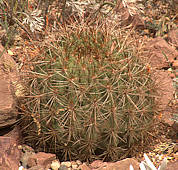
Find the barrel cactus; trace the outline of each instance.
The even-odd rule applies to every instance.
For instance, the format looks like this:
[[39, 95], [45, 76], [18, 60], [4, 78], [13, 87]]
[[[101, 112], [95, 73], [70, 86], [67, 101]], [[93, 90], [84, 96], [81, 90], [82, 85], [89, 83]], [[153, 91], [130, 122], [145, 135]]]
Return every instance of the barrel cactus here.
[[125, 41], [112, 35], [107, 29], [93, 27], [68, 28], [63, 31], [55, 40], [50, 42], [47, 46], [43, 45], [43, 53], [35, 59], [33, 69], [28, 72], [28, 76], [24, 78], [26, 83], [27, 90], [27, 95], [24, 100], [22, 121], [25, 142], [41, 150], [55, 153], [64, 159], [75, 159], [86, 160], [103, 159], [118, 160], [129, 155], [134, 146], [148, 141], [153, 128], [156, 113], [155, 96], [155, 85], [146, 66], [137, 55], [133, 52], [132, 48], [125, 46]]

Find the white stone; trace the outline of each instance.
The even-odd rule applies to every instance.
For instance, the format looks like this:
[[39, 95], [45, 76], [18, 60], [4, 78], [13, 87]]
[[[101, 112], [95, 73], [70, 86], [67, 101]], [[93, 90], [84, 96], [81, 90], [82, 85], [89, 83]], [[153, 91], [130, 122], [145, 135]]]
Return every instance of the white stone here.
[[24, 167], [22, 166], [20, 166], [18, 170], [24, 170]]
[[72, 169], [77, 169], [78, 167], [78, 165], [76, 164], [72, 164]]
[[63, 165], [67, 167], [68, 168], [70, 168], [72, 164], [70, 163], [72, 162], [67, 161], [65, 162], [61, 162], [61, 165]]
[[51, 169], [54, 170], [58, 170], [60, 168], [60, 164], [59, 161], [55, 160], [53, 162], [52, 160]]
[[82, 162], [79, 160], [78, 160], [75, 162], [79, 165], [82, 165]]
[[72, 170], [73, 169], [75, 170], [78, 169], [79, 165], [74, 161], [71, 161]]

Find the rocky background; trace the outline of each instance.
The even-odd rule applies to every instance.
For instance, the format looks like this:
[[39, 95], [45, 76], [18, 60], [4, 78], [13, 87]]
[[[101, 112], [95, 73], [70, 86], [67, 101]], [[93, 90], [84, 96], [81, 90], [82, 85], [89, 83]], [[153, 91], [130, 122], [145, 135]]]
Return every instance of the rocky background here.
[[[89, 170], [93, 169], [100, 170], [118, 170], [116, 169], [124, 170], [129, 169], [130, 164], [132, 164], [135, 170], [139, 169], [139, 163], [143, 158], [143, 154], [138, 155], [134, 158], [128, 158], [114, 163], [97, 160], [89, 164], [78, 161], [60, 162], [54, 154], [40, 152], [36, 153], [32, 148], [27, 145], [22, 143], [22, 138], [19, 127], [16, 123], [19, 121], [18, 118], [19, 112], [18, 107], [18, 100], [23, 94], [23, 89], [21, 83], [19, 69], [20, 65], [19, 60], [23, 63], [21, 54], [30, 53], [30, 45], [25, 44], [25, 49], [22, 45], [21, 47], [14, 46], [7, 48], [3, 47], [6, 36], [2, 27], [1, 26], [1, 31], [0, 58], [0, 136], [0, 170], [17, 170], [21, 166], [27, 169], [34, 170], [55, 169], [65, 170], [74, 169]], [[123, 26], [130, 25], [137, 30], [139, 42], [146, 38], [145, 51], [144, 56], [148, 58], [150, 62], [150, 69], [157, 70], [153, 76], [155, 78], [156, 82], [160, 84], [161, 89], [159, 90], [160, 98], [158, 101], [160, 112], [160, 139], [156, 139], [154, 144], [144, 150], [153, 161], [155, 165], [159, 165], [165, 156], [169, 159], [167, 170], [175, 170], [175, 167], [178, 167], [178, 127], [177, 110], [178, 102], [177, 96], [178, 58], [178, 29], [174, 28], [169, 30], [157, 31], [154, 28], [150, 29], [151, 18], [158, 16], [159, 8], [163, 7], [169, 3], [159, 1], [155, 3], [160, 7], [152, 11], [150, 6], [152, 1], [145, 10], [147, 14], [147, 18], [142, 16], [137, 15], [131, 16], [128, 9], [121, 4], [118, 3], [117, 11], [122, 11], [121, 19]], [[49, 14], [49, 22], [53, 23], [55, 16], [54, 12]], [[28, 34], [22, 30], [20, 35], [22, 39]], [[177, 9], [177, 0], [172, 5], [173, 9]], [[176, 17], [174, 24], [178, 23]], [[18, 41], [15, 38], [14, 43]], [[35, 57], [35, 52], [33, 54]]]

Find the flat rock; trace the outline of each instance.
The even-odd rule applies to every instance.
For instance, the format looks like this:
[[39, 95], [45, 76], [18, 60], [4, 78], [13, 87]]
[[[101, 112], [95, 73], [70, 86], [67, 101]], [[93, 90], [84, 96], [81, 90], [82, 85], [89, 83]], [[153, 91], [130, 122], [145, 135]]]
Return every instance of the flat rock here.
[[168, 71], [164, 70], [156, 70], [153, 75], [153, 79], [154, 79], [157, 85], [156, 89], [158, 94], [157, 102], [159, 110], [161, 111], [165, 110], [165, 109], [169, 103], [173, 98], [173, 95], [175, 91], [175, 88], [173, 86], [173, 82], [171, 78], [170, 77], [170, 73]]
[[173, 115], [175, 109], [172, 108], [174, 107], [170, 107], [169, 104], [174, 98], [175, 89], [173, 85], [173, 82], [170, 76], [170, 73], [166, 70], [156, 70], [153, 76], [156, 82], [157, 86], [157, 88], [158, 98], [156, 99], [158, 111], [160, 112], [161, 116], [161, 120], [166, 123], [170, 125], [171, 127], [174, 124]]
[[0, 136], [0, 170], [17, 170], [19, 166], [21, 153], [19, 149], [18, 148], [18, 143], [20, 135], [19, 134], [18, 128], [14, 128], [12, 131], [5, 136]]
[[31, 167], [36, 166], [43, 166], [45, 168], [50, 165], [51, 165], [52, 161], [54, 161], [56, 159], [56, 155], [54, 154], [42, 152], [39, 152], [35, 154], [31, 154], [28, 159], [27, 164], [27, 166], [31, 168]]
[[104, 167], [108, 164], [107, 163], [100, 160], [97, 160], [93, 162], [90, 164], [90, 167], [93, 169], [102, 168], [100, 167]]
[[87, 163], [84, 163], [80, 165], [78, 169], [83, 170], [91, 170], [93, 169], [89, 168], [90, 167], [85, 164]]
[[18, 114], [15, 108], [16, 103], [13, 90], [13, 84], [17, 83], [19, 80], [20, 79], [16, 68], [16, 63], [10, 55], [8, 55], [6, 51], [3, 52], [4, 49], [0, 43], [0, 54], [2, 54], [2, 56], [0, 58], [0, 129], [7, 126], [14, 124], [16, 121], [17, 116]]
[[146, 57], [152, 68], [156, 69], [160, 69], [170, 67], [170, 64], [174, 62], [174, 61], [178, 55], [178, 53], [174, 47], [169, 45], [163, 38], [159, 37], [158, 37], [151, 40], [146, 44], [145, 48], [145, 52], [144, 57]]
[[[16, 122], [17, 114], [15, 110], [15, 100], [13, 98], [12, 93], [11, 95], [10, 85], [9, 81], [4, 79], [0, 79], [0, 128], [14, 124]], [[0, 72], [0, 77], [3, 77], [1, 73]]]
[[134, 169], [135, 170], [139, 170], [139, 162], [133, 158], [128, 158], [120, 161], [118, 161], [114, 163], [105, 163], [105, 164], [103, 167], [102, 164], [100, 168], [97, 168], [97, 170], [130, 170], [130, 165], [132, 165]]

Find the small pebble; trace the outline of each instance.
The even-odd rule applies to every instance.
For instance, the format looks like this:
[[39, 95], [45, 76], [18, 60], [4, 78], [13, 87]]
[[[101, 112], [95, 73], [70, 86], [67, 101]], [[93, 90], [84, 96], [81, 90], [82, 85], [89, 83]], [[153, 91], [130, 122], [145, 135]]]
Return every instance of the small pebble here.
[[[18, 149], [20, 150], [24, 149], [22, 147], [22, 145], [18, 145]], [[19, 168], [20, 168], [20, 167], [19, 166]]]
[[71, 167], [72, 163], [71, 165], [71, 162], [67, 161], [68, 162], [61, 162], [61, 165], [65, 165], [67, 168]]
[[55, 160], [53, 162], [52, 160], [51, 169], [54, 170], [58, 170], [60, 168], [60, 164], [59, 161]]
[[78, 167], [77, 163], [76, 165], [72, 165], [72, 169], [77, 169]]
[[71, 164], [72, 168], [73, 169], [77, 169], [78, 168], [78, 164], [74, 161], [71, 162], [72, 166]]
[[60, 170], [68, 170], [68, 167], [64, 165], [61, 165], [59, 169]]
[[82, 165], [82, 162], [79, 160], [78, 160], [75, 162], [79, 165]]
[[22, 166], [20, 166], [18, 170], [24, 170], [26, 169]]

